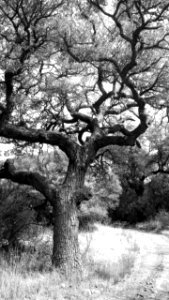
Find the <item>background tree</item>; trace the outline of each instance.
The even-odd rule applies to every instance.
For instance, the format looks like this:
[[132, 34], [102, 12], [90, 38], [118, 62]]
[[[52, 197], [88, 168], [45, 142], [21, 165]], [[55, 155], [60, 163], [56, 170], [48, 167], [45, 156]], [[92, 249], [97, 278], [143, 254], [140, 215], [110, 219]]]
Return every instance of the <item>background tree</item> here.
[[[1, 168], [0, 177], [22, 184], [30, 185], [44, 195], [53, 207], [54, 217], [54, 231], [53, 264], [63, 272], [74, 271], [80, 268], [78, 240], [78, 224], [76, 204], [77, 199], [84, 197], [84, 187], [85, 175], [89, 166], [94, 160], [100, 149], [108, 145], [133, 146], [140, 143], [136, 140], [147, 130], [149, 122], [146, 111], [146, 103], [154, 105], [162, 100], [164, 105], [167, 100], [168, 62], [167, 64], [168, 36], [167, 32], [169, 4], [165, 0], [161, 3], [155, 0], [151, 1], [115, 1], [112, 5], [112, 1], [72, 1], [60, 0], [54, 1], [36, 0], [16, 0], [12, 1], [0, 0], [1, 34], [0, 32], [1, 48], [1, 57], [0, 68], [1, 72], [0, 137], [10, 140], [18, 141], [24, 145], [42, 145], [47, 144], [61, 149], [66, 155], [68, 159], [68, 167], [65, 177], [60, 186], [51, 182], [46, 176], [34, 171], [19, 170], [14, 162], [7, 160]], [[164, 29], [164, 20], [166, 25]]]
[[149, 159], [149, 154], [144, 150], [137, 147], [129, 147], [126, 149], [120, 148], [118, 146], [114, 147], [110, 147], [107, 151], [107, 156], [110, 161], [114, 164], [114, 169], [118, 175], [122, 190], [119, 196], [119, 202], [117, 206], [108, 208], [109, 216], [112, 221], [122, 221], [130, 223], [134, 223], [145, 220], [147, 216], [147, 208], [150, 203], [144, 201], [144, 194], [146, 187], [145, 181], [150, 168], [146, 166]]
[[[155, 216], [159, 211], [164, 210], [168, 211], [168, 172], [169, 174], [168, 165], [168, 124], [166, 115], [166, 111], [159, 111], [153, 123], [147, 131], [143, 138], [141, 138], [144, 150], [142, 149], [132, 147], [124, 150], [124, 149], [117, 147], [109, 148], [106, 153], [108, 158], [113, 161], [116, 167], [115, 169], [119, 176], [122, 187], [122, 192], [119, 199], [119, 205], [115, 208], [109, 210], [109, 214], [112, 220], [126, 221], [129, 223], [135, 223], [149, 219]], [[153, 113], [157, 114], [157, 111]]]

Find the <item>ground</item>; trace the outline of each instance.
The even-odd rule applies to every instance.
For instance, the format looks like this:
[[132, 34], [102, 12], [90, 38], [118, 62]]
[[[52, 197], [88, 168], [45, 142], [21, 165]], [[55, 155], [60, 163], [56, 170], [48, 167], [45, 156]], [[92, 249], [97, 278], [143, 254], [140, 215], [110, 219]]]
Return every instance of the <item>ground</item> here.
[[[76, 283], [72, 277], [65, 281], [57, 275], [55, 271], [51, 271], [47, 270], [43, 271], [30, 269], [28, 272], [28, 265], [33, 256], [29, 260], [24, 258], [19, 262], [14, 263], [12, 262], [5, 263], [1, 258], [0, 283], [0, 299], [3, 300], [60, 300], [95, 300], [93, 299], [102, 300], [148, 300], [152, 299], [161, 300], [169, 300], [169, 233], [167, 230], [160, 233], [151, 233], [135, 230], [119, 228], [95, 224], [90, 232], [83, 232], [79, 234], [80, 248], [82, 253], [83, 269], [82, 280]], [[50, 234], [43, 236], [45, 244], [48, 237], [50, 241]]]
[[[115, 284], [111, 284], [111, 278], [107, 284], [107, 290], [104, 289], [104, 294], [97, 292], [97, 300], [113, 300], [117, 299], [124, 300], [122, 299], [138, 300], [142, 299], [149, 300], [149, 299], [164, 300], [169, 299], [169, 235], [168, 231], [164, 231], [159, 234], [147, 233], [141, 231], [109, 227], [105, 226], [97, 225], [97, 231], [93, 232], [93, 236], [90, 248], [94, 251], [94, 247], [96, 246], [98, 250], [95, 255], [95, 260], [102, 258], [102, 263], [108, 261], [118, 262], [122, 256], [132, 260], [133, 255], [133, 265], [122, 260], [121, 261], [128, 270], [124, 270], [124, 277]], [[94, 287], [91, 287], [91, 295], [89, 299], [95, 299], [94, 295], [96, 291]], [[116, 273], [118, 270], [115, 265]], [[116, 275], [112, 273], [112, 277]]]

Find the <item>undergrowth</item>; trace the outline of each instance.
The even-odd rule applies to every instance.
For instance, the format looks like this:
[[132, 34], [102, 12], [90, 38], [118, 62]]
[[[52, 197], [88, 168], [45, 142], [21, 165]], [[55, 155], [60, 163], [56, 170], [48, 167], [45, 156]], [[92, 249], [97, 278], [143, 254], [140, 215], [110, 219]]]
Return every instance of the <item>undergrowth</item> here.
[[169, 228], [169, 212], [168, 212], [164, 210], [160, 210], [156, 215], [154, 218], [151, 218], [147, 221], [143, 223], [138, 223], [135, 227], [141, 230], [148, 231], [153, 231], [158, 233], [163, 230]]

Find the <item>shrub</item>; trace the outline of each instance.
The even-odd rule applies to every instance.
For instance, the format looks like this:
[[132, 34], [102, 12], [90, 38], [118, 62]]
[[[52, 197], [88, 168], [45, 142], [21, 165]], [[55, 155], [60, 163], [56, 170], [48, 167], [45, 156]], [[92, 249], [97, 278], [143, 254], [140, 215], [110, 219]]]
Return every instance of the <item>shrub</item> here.
[[31, 225], [37, 222], [36, 218], [37, 214], [30, 204], [34, 201], [38, 202], [42, 200], [35, 194], [34, 199], [30, 193], [30, 188], [23, 186], [18, 188], [18, 185], [10, 183], [4, 180], [0, 186], [1, 191], [0, 196], [0, 249], [4, 250], [7, 252], [12, 248], [17, 248], [18, 250], [19, 244], [19, 240], [28, 232]]
[[100, 223], [105, 224], [109, 224], [110, 222], [107, 212], [107, 207], [98, 199], [94, 199], [94, 198], [86, 202], [84, 202], [81, 206], [81, 207], [79, 211], [79, 229], [85, 231], [85, 230], [89, 231], [93, 229], [92, 228], [93, 224], [97, 222]]
[[138, 224], [137, 223], [137, 228], [143, 230], [147, 231], [151, 231], [160, 232], [160, 231], [169, 227], [169, 212], [167, 212], [164, 210], [160, 210], [156, 215], [154, 218], [152, 218], [146, 222]]
[[155, 220], [159, 222], [160, 224], [161, 229], [163, 229], [169, 227], [169, 212], [168, 212], [164, 210], [160, 210], [157, 214], [155, 218]]
[[127, 181], [123, 181], [123, 191], [120, 197], [120, 201], [118, 207], [114, 209], [108, 208], [108, 214], [112, 221], [120, 221], [127, 222], [130, 224], [134, 224], [139, 222], [143, 222], [148, 220], [151, 218], [155, 218], [158, 212], [162, 210], [169, 211], [169, 207], [168, 196], [169, 192], [168, 181], [168, 177], [163, 175], [159, 175], [153, 178], [152, 178], [150, 182], [144, 184], [144, 192], [141, 196], [137, 195], [136, 191], [130, 187]]
[[141, 197], [138, 197], [134, 190], [128, 188], [128, 190], [124, 190], [120, 198], [119, 206], [116, 209], [108, 208], [108, 215], [112, 222], [119, 221], [126, 222], [132, 224], [139, 222], [140, 222], [146, 219], [147, 209], [145, 209], [146, 204], [143, 202]]

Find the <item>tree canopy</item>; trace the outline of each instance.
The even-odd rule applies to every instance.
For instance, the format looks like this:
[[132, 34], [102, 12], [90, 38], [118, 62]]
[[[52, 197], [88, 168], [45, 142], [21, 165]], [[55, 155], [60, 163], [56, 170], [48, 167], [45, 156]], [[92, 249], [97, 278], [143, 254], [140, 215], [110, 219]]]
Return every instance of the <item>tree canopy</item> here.
[[1, 88], [1, 137], [16, 139], [30, 143], [44, 143], [59, 146], [69, 157], [73, 156], [71, 144], [83, 145], [86, 140], [84, 132], [94, 139], [95, 151], [109, 144], [132, 145], [140, 135], [144, 133], [148, 124], [145, 107], [148, 104], [159, 107], [166, 104], [167, 96], [168, 64], [167, 60], [168, 54], [168, 5], [166, 1], [161, 4], [155, 1], [114, 1], [114, 4], [96, 1], [76, 1], [67, 3], [66, 1], [28, 1], [1, 1], [0, 9], [1, 19]]

